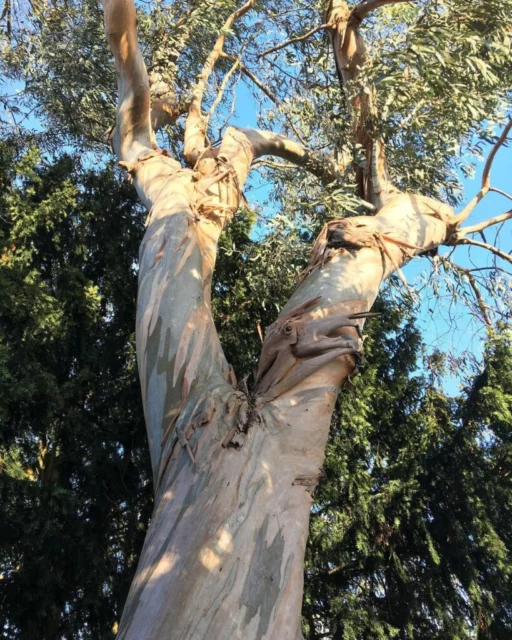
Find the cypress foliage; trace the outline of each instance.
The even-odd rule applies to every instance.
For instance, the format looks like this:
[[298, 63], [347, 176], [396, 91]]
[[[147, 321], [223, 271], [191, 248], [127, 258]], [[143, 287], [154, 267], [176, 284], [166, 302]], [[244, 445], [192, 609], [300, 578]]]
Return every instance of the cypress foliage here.
[[134, 352], [134, 330], [137, 252], [144, 220], [129, 187], [114, 180], [110, 170], [98, 173], [83, 170], [78, 161], [66, 156], [51, 164], [30, 144], [18, 150], [11, 140], [0, 145], [1, 216], [0, 319], [0, 579], [0, 637], [28, 639], [109, 638], [126, 596], [150, 516], [152, 487]]
[[[420, 344], [418, 334], [410, 319], [403, 324], [393, 311], [386, 327], [372, 327], [368, 341], [371, 363], [356, 383], [356, 395], [341, 394], [331, 433], [325, 466], [326, 480], [320, 488], [312, 515], [306, 574], [305, 626], [309, 640], [324, 637], [347, 640], [396, 638], [405, 639], [503, 639], [512, 637], [511, 528], [512, 517], [511, 450], [512, 422], [512, 335], [504, 329], [491, 335], [484, 355], [485, 369], [473, 379], [458, 399], [447, 398], [436, 384], [436, 377], [414, 374]], [[399, 326], [392, 339], [389, 331]]]

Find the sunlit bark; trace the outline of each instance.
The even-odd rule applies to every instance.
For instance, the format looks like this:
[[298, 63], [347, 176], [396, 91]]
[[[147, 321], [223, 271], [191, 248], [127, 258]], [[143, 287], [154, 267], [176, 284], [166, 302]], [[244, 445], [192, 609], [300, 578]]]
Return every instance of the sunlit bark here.
[[[304, 557], [312, 495], [319, 481], [331, 416], [337, 394], [357, 365], [361, 348], [360, 330], [385, 278], [414, 256], [448, 242], [455, 230], [455, 216], [449, 207], [426, 197], [398, 194], [380, 169], [380, 189], [374, 176], [366, 177], [365, 195], [378, 209], [377, 216], [333, 220], [317, 240], [310, 267], [276, 323], [267, 333], [255, 387], [239, 386], [224, 356], [211, 315], [211, 284], [220, 232], [236, 211], [252, 162], [263, 155], [276, 155], [305, 168], [322, 179], [337, 179], [336, 163], [276, 134], [229, 127], [219, 147], [208, 147], [201, 101], [210, 72], [222, 52], [224, 36], [220, 36], [200, 75], [189, 107], [184, 144], [187, 169], [155, 146], [150, 114], [149, 83], [137, 42], [133, 0], [108, 0], [105, 4], [106, 31], [118, 72], [119, 108], [112, 143], [122, 166], [129, 172], [150, 215], [140, 252], [137, 318], [137, 354], [156, 493], [154, 515], [120, 625], [120, 639], [295, 639], [299, 636]], [[364, 54], [356, 26], [346, 14], [338, 17], [332, 39], [343, 78]], [[254, 4], [249, 2], [227, 19], [225, 31]], [[364, 140], [364, 120], [357, 121], [355, 135]], [[369, 107], [356, 98], [353, 106], [363, 111]]]

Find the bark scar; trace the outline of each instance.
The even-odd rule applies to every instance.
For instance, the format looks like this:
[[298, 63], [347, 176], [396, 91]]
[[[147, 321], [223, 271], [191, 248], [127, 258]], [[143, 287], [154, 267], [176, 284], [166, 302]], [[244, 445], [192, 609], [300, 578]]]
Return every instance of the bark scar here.
[[[322, 297], [318, 296], [311, 299], [289, 312], [269, 327], [266, 334], [256, 378], [256, 393], [268, 401], [288, 391], [317, 370], [335, 358], [345, 355], [355, 356], [357, 364], [361, 361], [362, 336], [359, 321], [380, 314], [363, 311], [355, 313], [346, 313], [348, 301], [323, 310], [315, 316], [307, 312], [320, 301]], [[367, 305], [365, 301], [349, 301], [353, 306], [355, 302], [360, 309]]]
[[317, 474], [311, 475], [305, 475], [299, 476], [292, 481], [292, 486], [300, 486], [305, 487], [306, 492], [314, 496], [314, 495], [319, 484], [325, 477], [325, 472], [321, 469]]

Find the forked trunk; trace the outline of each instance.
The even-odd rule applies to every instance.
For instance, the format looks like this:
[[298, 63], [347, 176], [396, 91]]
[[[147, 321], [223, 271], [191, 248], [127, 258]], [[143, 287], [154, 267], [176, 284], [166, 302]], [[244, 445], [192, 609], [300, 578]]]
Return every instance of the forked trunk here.
[[[295, 640], [299, 633], [303, 583], [303, 561], [313, 491], [320, 479], [331, 414], [338, 390], [355, 366], [352, 354], [336, 356], [338, 344], [296, 360], [291, 367], [276, 373], [274, 364], [264, 374], [278, 381], [269, 388], [260, 380], [253, 394], [237, 389], [218, 342], [209, 311], [209, 291], [204, 289], [205, 249], [198, 240], [204, 228], [217, 227], [204, 217], [190, 224], [190, 208], [181, 206], [153, 212], [141, 250], [138, 321], [138, 355], [156, 486], [156, 508], [120, 626], [119, 638], [132, 640], [170, 638], [174, 640], [241, 639]], [[317, 243], [309, 272], [280, 316], [298, 318], [303, 330], [320, 318], [333, 318], [370, 309], [384, 278], [411, 255], [435, 247], [446, 239], [450, 210], [426, 198], [399, 196], [375, 217], [355, 218], [331, 223]], [[357, 344], [357, 330], [338, 327], [328, 339], [337, 340], [340, 332]], [[313, 299], [313, 311], [292, 312]], [[288, 345], [283, 337], [278, 353], [286, 356]], [[305, 376], [300, 367], [308, 367]]]
[[[360, 137], [369, 157], [376, 148], [372, 171], [361, 175], [361, 196], [376, 206], [377, 215], [333, 220], [321, 232], [302, 281], [276, 322], [267, 330], [255, 383], [238, 385], [224, 356], [210, 312], [211, 284], [219, 236], [226, 221], [236, 212], [253, 159], [274, 154], [304, 167], [327, 183], [339, 177], [335, 162], [279, 135], [229, 127], [218, 149], [207, 145], [205, 135], [208, 119], [202, 112], [202, 98], [213, 67], [222, 54], [224, 41], [234, 22], [255, 4], [249, 0], [228, 18], [194, 88], [185, 127], [184, 156], [190, 168], [185, 168], [156, 147], [151, 125], [149, 81], [137, 41], [133, 0], [105, 0], [106, 30], [118, 72], [119, 106], [112, 142], [120, 162], [132, 176], [140, 197], [150, 212], [146, 234], [141, 247], [137, 323], [137, 353], [156, 492], [155, 511], [118, 632], [121, 640], [296, 640], [300, 635], [304, 556], [312, 495], [320, 479], [332, 409], [340, 388], [357, 366], [361, 350], [361, 328], [385, 278], [413, 257], [452, 240], [459, 221], [449, 207], [425, 197], [399, 194], [388, 179], [383, 146], [364, 131], [370, 103], [354, 95], [355, 138]], [[332, 0], [329, 17], [336, 58], [343, 83], [356, 80], [357, 62], [365, 56], [357, 25], [368, 10], [391, 2], [387, 0], [362, 1], [350, 14], [344, 1]]]

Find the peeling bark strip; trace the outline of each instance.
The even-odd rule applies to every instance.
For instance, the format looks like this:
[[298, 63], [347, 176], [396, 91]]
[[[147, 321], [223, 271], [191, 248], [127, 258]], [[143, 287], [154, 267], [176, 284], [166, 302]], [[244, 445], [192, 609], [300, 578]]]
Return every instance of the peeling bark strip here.
[[[347, 303], [324, 309], [318, 318], [304, 313], [321, 301], [321, 295], [302, 304], [282, 317], [268, 329], [264, 343], [256, 379], [256, 390], [260, 397], [258, 401], [259, 406], [294, 388], [303, 380], [332, 360], [345, 355], [353, 355], [359, 362], [362, 346], [360, 325], [355, 321], [379, 315], [374, 313], [363, 312], [344, 314], [343, 308]], [[366, 307], [365, 301], [349, 301], [358, 308]]]
[[[221, 230], [238, 209], [244, 185], [254, 159], [274, 154], [308, 170], [325, 183], [341, 179], [335, 160], [273, 133], [230, 127], [215, 150], [206, 143], [207, 116], [202, 111], [204, 92], [232, 25], [252, 8], [255, 0], [249, 0], [229, 17], [193, 88], [186, 121], [184, 147], [188, 167], [184, 167], [156, 145], [152, 127], [182, 108], [172, 104], [173, 89], [162, 79], [160, 113], [150, 114], [150, 85], [137, 40], [133, 0], [105, 0], [105, 24], [108, 41], [115, 59], [119, 93], [117, 117], [112, 140], [119, 162], [130, 175], [148, 212], [147, 229], [140, 250], [137, 319], [137, 355], [156, 492], [154, 515], [120, 624], [119, 640], [225, 640], [298, 640], [300, 621], [304, 556], [312, 494], [320, 478], [331, 415], [338, 391], [356, 367], [360, 357], [362, 329], [384, 279], [414, 256], [436, 249], [439, 245], [472, 242], [464, 236], [486, 228], [481, 225], [459, 229], [469, 210], [458, 216], [447, 206], [428, 198], [397, 193], [388, 177], [383, 143], [366, 130], [369, 115], [375, 116], [372, 96], [356, 91], [351, 95], [354, 118], [354, 141], [365, 147], [371, 172], [357, 171], [362, 197], [376, 206], [376, 216], [332, 220], [319, 236], [301, 283], [276, 322], [267, 329], [253, 391], [239, 387], [222, 350], [211, 315], [211, 284]], [[358, 27], [365, 15], [391, 0], [366, 0], [350, 11], [345, 1], [331, 0], [325, 25], [330, 30], [341, 83], [357, 83], [357, 72], [366, 55]], [[499, 140], [486, 169], [481, 193], [491, 190], [489, 178], [493, 156], [507, 137], [511, 124]], [[494, 225], [510, 217], [509, 212], [487, 222]]]

